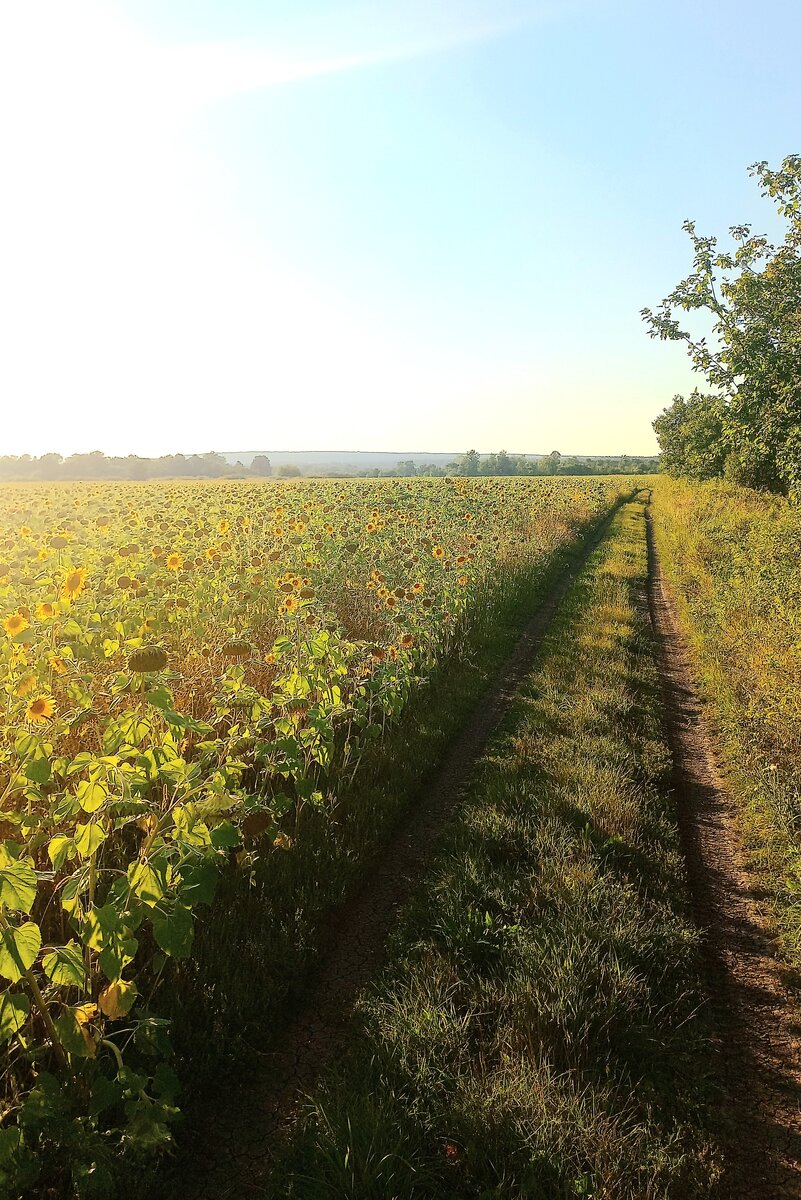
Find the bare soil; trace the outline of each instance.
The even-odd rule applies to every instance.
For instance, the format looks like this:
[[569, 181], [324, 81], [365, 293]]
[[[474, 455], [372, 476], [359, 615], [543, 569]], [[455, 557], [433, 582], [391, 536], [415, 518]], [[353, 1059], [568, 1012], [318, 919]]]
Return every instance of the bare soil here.
[[510, 658], [489, 687], [479, 705], [423, 787], [412, 807], [372, 864], [361, 890], [328, 924], [321, 943], [326, 948], [297, 1013], [284, 1030], [273, 1053], [255, 1056], [252, 1073], [210, 1100], [208, 1117], [190, 1140], [173, 1176], [152, 1199], [203, 1200], [264, 1196], [273, 1147], [292, 1122], [303, 1097], [342, 1044], [359, 995], [383, 961], [385, 945], [401, 908], [408, 902], [424, 874], [438, 836], [461, 797], [480, 757], [533, 662], [553, 617], [567, 591], [608, 529], [611, 514], [566, 566], [524, 630]]
[[703, 932], [708, 989], [718, 1025], [732, 1126], [725, 1145], [726, 1169], [720, 1194], [728, 1200], [782, 1200], [801, 1197], [801, 1040], [799, 993], [790, 985], [788, 972], [778, 953], [766, 913], [760, 908], [758, 882], [745, 868], [737, 831], [736, 810], [718, 767], [712, 741], [693, 682], [690, 661], [656, 552], [650, 514], [648, 518], [649, 602], [663, 684], [667, 729], [673, 757], [679, 824], [687, 861], [696, 920]]

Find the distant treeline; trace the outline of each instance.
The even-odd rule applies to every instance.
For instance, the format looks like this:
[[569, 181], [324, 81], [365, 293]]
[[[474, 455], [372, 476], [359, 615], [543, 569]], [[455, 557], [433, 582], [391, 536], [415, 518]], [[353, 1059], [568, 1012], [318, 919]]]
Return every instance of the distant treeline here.
[[598, 475], [639, 473], [652, 473], [658, 469], [658, 457], [603, 456], [580, 458], [563, 456], [557, 451], [539, 458], [511, 455], [503, 450], [485, 456], [472, 449], [445, 466], [425, 465], [416, 466], [412, 460], [399, 461], [396, 468], [389, 470], [374, 468], [363, 469], [350, 473], [362, 477], [399, 476], [421, 476], [442, 477], [448, 475], [471, 476], [498, 476]]
[[[53, 453], [40, 456], [0, 456], [0, 481], [103, 480], [146, 480], [158, 478], [241, 478], [268, 477], [274, 474], [267, 455], [256, 455], [248, 468], [239, 461], [232, 464], [215, 451], [200, 455], [169, 455], [156, 458], [145, 458], [133, 455], [109, 458], [99, 451], [66, 457]], [[563, 457], [558, 451], [539, 458], [511, 455], [504, 451], [487, 455], [471, 450], [445, 466], [401, 460], [391, 469], [372, 468], [321, 471], [312, 467], [304, 472], [298, 464], [281, 464], [275, 473], [278, 478], [293, 478], [305, 474], [338, 478], [359, 477], [394, 477], [495, 476], [603, 475], [654, 472], [657, 468], [657, 457]]]
[[168, 455], [156, 458], [148, 458], [131, 455], [124, 457], [108, 457], [98, 450], [84, 454], [76, 454], [65, 458], [53, 452], [40, 457], [22, 456], [0, 456], [0, 479], [8, 481], [41, 480], [139, 480], [189, 477], [216, 478], [272, 475], [270, 459], [263, 455], [256, 456], [248, 469], [240, 463], [231, 464], [222, 455], [212, 452], [199, 455]]

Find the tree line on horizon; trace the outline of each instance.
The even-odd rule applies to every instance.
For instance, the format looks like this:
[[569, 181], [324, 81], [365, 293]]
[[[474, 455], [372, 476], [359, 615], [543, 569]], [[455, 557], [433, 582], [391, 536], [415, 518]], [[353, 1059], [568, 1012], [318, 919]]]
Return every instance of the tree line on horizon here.
[[[0, 456], [0, 482], [103, 480], [137, 481], [164, 478], [263, 478], [267, 477], [294, 478], [304, 475], [304, 471], [296, 464], [281, 464], [274, 473], [269, 457], [263, 454], [256, 455], [248, 468], [239, 461], [233, 464], [217, 452], [189, 455], [177, 454], [151, 458], [136, 456], [107, 456], [99, 451], [63, 457], [55, 452], [38, 456]], [[581, 458], [561, 455], [558, 451], [538, 458], [524, 455], [511, 455], [504, 451], [483, 455], [470, 450], [445, 466], [434, 464], [417, 464], [412, 460], [400, 460], [393, 469], [370, 467], [338, 471], [308, 470], [305, 474], [337, 478], [397, 477], [494, 476], [603, 475], [653, 472], [657, 468], [657, 457], [599, 456]]]
[[[754, 488], [801, 499], [801, 155], [786, 156], [778, 170], [771, 170], [766, 162], [753, 163], [748, 172], [759, 181], [762, 196], [771, 198], [786, 226], [784, 240], [775, 245], [745, 224], [729, 227], [732, 249], [721, 252], [716, 237], [698, 235], [693, 221], [683, 223], [693, 246], [693, 269], [655, 310], [641, 310], [652, 337], [685, 342], [694, 369], [706, 378], [710, 393], [695, 389], [689, 397], [678, 395], [653, 423], [660, 446], [662, 469], [669, 474], [696, 480], [722, 478]], [[694, 316], [700, 313], [712, 327], [713, 345], [698, 331]]]

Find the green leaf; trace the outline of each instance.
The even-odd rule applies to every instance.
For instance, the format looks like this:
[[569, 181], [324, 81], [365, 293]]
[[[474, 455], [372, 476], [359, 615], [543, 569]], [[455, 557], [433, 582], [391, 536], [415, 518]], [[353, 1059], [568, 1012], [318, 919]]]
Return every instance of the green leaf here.
[[78, 785], [76, 791], [76, 797], [84, 811], [91, 814], [97, 811], [108, 797], [108, 790], [102, 782], [96, 781], [81, 781]]
[[43, 957], [42, 965], [45, 973], [54, 983], [69, 986], [84, 987], [84, 966], [81, 949], [75, 941], [71, 940], [66, 946], [56, 947], [48, 954]]
[[29, 921], [18, 927], [10, 927], [0, 932], [0, 974], [13, 982], [19, 980], [35, 961], [41, 947], [41, 931], [35, 922]]
[[31, 866], [12, 857], [3, 844], [0, 848], [0, 902], [13, 910], [29, 913], [36, 898], [37, 882], [35, 872]]
[[169, 689], [164, 686], [157, 686], [147, 691], [144, 698], [150, 704], [163, 711], [173, 708], [173, 699]]
[[116, 1104], [121, 1100], [124, 1091], [118, 1081], [110, 1079], [100, 1074], [92, 1083], [89, 1114], [95, 1116]]
[[25, 764], [25, 775], [28, 780], [37, 784], [42, 785], [46, 784], [51, 779], [51, 766], [49, 758], [39, 749], [32, 758]]
[[62, 867], [67, 859], [73, 857], [76, 852], [75, 842], [70, 838], [63, 835], [56, 835], [51, 840], [48, 846], [48, 856], [53, 866], [54, 870], [59, 871]]
[[138, 940], [132, 936], [132, 932], [112, 903], [105, 906], [94, 908], [87, 914], [84, 926], [83, 940], [90, 948], [99, 951], [99, 965], [104, 974], [111, 980], [118, 979], [121, 975], [124, 968], [134, 957], [138, 948]]
[[76, 827], [75, 844], [80, 856], [84, 858], [90, 857], [107, 837], [101, 822], [89, 822], [85, 824], [78, 823]]
[[168, 862], [162, 859], [153, 858], [149, 863], [133, 863], [128, 870], [128, 879], [132, 889], [139, 899], [149, 906], [154, 907], [162, 900], [167, 893], [171, 880], [172, 870]]
[[201, 904], [210, 905], [213, 901], [219, 877], [218, 867], [215, 862], [207, 858], [196, 862], [186, 862], [180, 866], [179, 871], [181, 882], [180, 896], [192, 907]]
[[207, 825], [199, 817], [194, 802], [177, 806], [172, 813], [175, 827], [172, 833], [173, 839], [195, 846], [207, 846], [211, 844], [211, 837]]
[[23, 1134], [21, 1129], [15, 1125], [0, 1129], [0, 1168], [7, 1166], [12, 1162], [14, 1157], [22, 1147], [23, 1143]]
[[24, 759], [33, 756], [37, 751], [41, 749], [41, 743], [39, 738], [36, 734], [28, 732], [20, 732], [15, 739], [14, 748], [15, 752], [19, 757]]
[[233, 848], [239, 845], [241, 840], [239, 833], [231, 823], [227, 821], [223, 821], [211, 830], [211, 842], [215, 849]]
[[0, 997], [0, 1044], [5, 1043], [23, 1026], [30, 1010], [30, 1002], [24, 994], [16, 994], [6, 991]]
[[156, 941], [163, 951], [177, 959], [187, 958], [191, 947], [194, 933], [192, 915], [189, 909], [177, 904], [172, 912], [161, 918], [155, 918], [153, 922], [153, 932]]

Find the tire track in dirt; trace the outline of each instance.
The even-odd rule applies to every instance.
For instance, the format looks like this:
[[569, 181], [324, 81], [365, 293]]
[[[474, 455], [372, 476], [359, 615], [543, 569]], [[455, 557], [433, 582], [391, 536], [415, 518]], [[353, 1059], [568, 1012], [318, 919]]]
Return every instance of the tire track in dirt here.
[[703, 713], [693, 686], [690, 661], [655, 548], [651, 512], [647, 513], [649, 568], [649, 602], [664, 693], [667, 732], [673, 757], [679, 824], [688, 867], [695, 917], [703, 933], [708, 991], [718, 1023], [726, 1088], [734, 1125], [726, 1147], [725, 1172], [720, 1194], [728, 1200], [797, 1200], [801, 1195], [801, 1032], [798, 999], [782, 981], [786, 970], [754, 893], [755, 881], [743, 866], [737, 836], [735, 806], [720, 775]]
[[435, 841], [461, 797], [488, 742], [532, 665], [553, 617], [567, 591], [605, 535], [620, 504], [616, 505], [563, 570], [523, 631], [514, 650], [431, 777], [422, 786], [415, 802], [378, 854], [359, 892], [327, 924], [321, 944], [327, 947], [309, 983], [301, 1007], [288, 1024], [275, 1051], [259, 1056], [251, 1077], [219, 1094], [209, 1106], [209, 1113], [185, 1147], [169, 1180], [152, 1192], [152, 1200], [228, 1200], [233, 1197], [264, 1197], [273, 1145], [290, 1126], [300, 1101], [341, 1045], [359, 995], [381, 965], [386, 942], [400, 909], [409, 901], [430, 860]]

